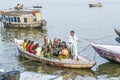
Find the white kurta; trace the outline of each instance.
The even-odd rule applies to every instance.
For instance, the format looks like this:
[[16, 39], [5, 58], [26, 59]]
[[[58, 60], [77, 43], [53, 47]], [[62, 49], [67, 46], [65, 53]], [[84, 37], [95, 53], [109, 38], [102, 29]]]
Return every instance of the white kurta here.
[[74, 56], [78, 56], [77, 44], [78, 38], [74, 33], [74, 36], [69, 35], [69, 43], [71, 43], [70, 46], [71, 55]]

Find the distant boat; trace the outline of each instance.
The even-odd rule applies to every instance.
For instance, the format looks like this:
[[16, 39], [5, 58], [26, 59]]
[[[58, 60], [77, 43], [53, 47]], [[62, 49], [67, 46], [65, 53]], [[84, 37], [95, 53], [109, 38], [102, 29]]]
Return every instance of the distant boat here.
[[22, 6], [17, 6], [21, 4], [17, 4], [17, 5], [14, 9], [2, 10], [0, 13], [2, 15], [1, 18], [2, 23], [3, 21], [4, 27], [15, 28], [39, 28], [43, 26], [46, 26], [47, 22], [46, 21], [42, 19], [42, 17], [40, 9], [33, 9], [35, 8], [29, 9], [23, 7], [25, 6], [20, 7]]
[[89, 4], [89, 7], [102, 7], [102, 4], [99, 2], [95, 4]]
[[34, 6], [32, 7], [34, 8], [41, 8], [43, 7], [39, 4], [38, 4]]
[[95, 43], [91, 42], [91, 45], [98, 54], [102, 57], [110, 61], [116, 62], [120, 63], [120, 46], [104, 45], [102, 45]]
[[96, 63], [96, 61], [88, 57], [81, 55], [80, 54], [78, 58], [81, 60], [71, 59], [65, 59], [61, 60], [52, 58], [53, 59], [45, 58], [46, 57], [42, 58], [38, 57], [35, 55], [23, 50], [22, 46], [20, 45], [23, 44], [23, 40], [21, 40], [15, 39], [15, 43], [19, 53], [20, 53], [21, 56], [34, 61], [39, 62], [43, 62], [50, 65], [55, 66], [61, 67], [72, 68], [92, 68]]
[[42, 6], [38, 6], [40, 5], [36, 6], [33, 6], [33, 8], [42, 8]]
[[116, 35], [117, 34], [120, 38], [120, 28], [115, 28]]

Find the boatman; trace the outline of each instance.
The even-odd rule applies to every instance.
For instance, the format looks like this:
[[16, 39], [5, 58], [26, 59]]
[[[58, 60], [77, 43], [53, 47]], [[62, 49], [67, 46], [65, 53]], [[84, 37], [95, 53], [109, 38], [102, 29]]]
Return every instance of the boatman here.
[[74, 31], [70, 31], [69, 40], [70, 47], [70, 51], [72, 59], [73, 59], [73, 57], [77, 58], [78, 59], [78, 57], [76, 56], [78, 56], [77, 43], [78, 41], [80, 44], [80, 41], [76, 35], [75, 35]]

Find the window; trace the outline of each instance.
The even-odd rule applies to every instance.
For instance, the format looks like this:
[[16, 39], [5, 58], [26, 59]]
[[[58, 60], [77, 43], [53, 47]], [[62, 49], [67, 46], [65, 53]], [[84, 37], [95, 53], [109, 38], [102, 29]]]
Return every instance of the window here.
[[9, 23], [11, 21], [9, 16], [8, 19]]
[[17, 18], [15, 16], [14, 18], [14, 22], [17, 22]]
[[18, 17], [17, 16], [17, 21], [20, 22], [20, 18]]
[[13, 22], [13, 17], [11, 17], [11, 22]]
[[27, 23], [27, 16], [24, 16], [24, 22]]

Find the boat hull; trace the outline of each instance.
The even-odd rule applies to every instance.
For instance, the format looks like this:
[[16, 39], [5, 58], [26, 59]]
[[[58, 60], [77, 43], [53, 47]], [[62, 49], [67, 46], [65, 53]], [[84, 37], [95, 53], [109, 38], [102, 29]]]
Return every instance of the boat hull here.
[[102, 57], [112, 62], [115, 62], [120, 63], [120, 54], [116, 54], [115, 52], [108, 50], [97, 46], [96, 47], [93, 43], [92, 46], [97, 53]]
[[61, 62], [61, 60], [55, 59], [41, 58], [38, 57], [33, 54], [30, 53], [25, 51], [19, 46], [16, 44], [18, 51], [19, 52], [21, 56], [34, 61], [39, 62], [45, 63], [51, 65], [60, 67], [73, 68], [91, 68], [97, 63], [93, 60], [89, 61], [91, 62], [78, 64], [76, 63], [71, 63]]
[[42, 26], [46, 26], [47, 22], [46, 24], [46, 21], [36, 21], [38, 22], [26, 23], [11, 23], [3, 22], [4, 26], [4, 27], [15, 28], [42, 28]]
[[33, 6], [33, 8], [42, 8], [42, 6]]
[[102, 7], [102, 5], [100, 4], [89, 4], [89, 7]]
[[116, 35], [117, 34], [120, 38], [120, 29], [119, 28], [115, 28]]

